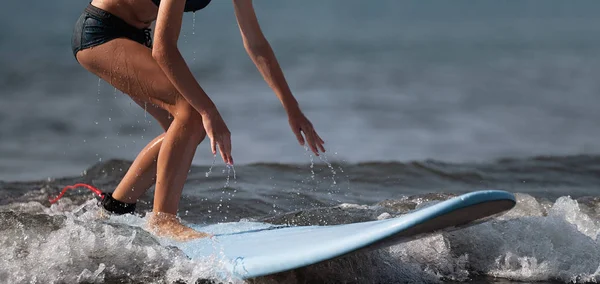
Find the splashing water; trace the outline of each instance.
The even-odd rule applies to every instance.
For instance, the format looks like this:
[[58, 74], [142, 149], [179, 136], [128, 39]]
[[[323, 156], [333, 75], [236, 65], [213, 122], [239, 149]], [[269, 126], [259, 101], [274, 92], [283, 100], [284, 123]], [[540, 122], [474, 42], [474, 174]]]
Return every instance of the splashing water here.
[[[226, 182], [224, 186], [227, 187], [229, 187], [230, 177], [232, 170], [233, 172], [234, 183], [237, 183], [236, 174], [235, 169], [233, 165], [226, 165], [227, 171], [227, 175]], [[222, 171], [225, 172], [225, 171], [226, 170]]]
[[[192, 12], [192, 35], [195, 35], [195, 30], [196, 16], [196, 12]], [[196, 48], [194, 48], [193, 53], [193, 58], [192, 63], [195, 63], [196, 59]]]
[[98, 78], [97, 93], [97, 102], [100, 102], [101, 89], [101, 85], [102, 79], [100, 78]]
[[215, 153], [213, 156], [213, 160], [211, 165], [208, 171], [208, 172], [205, 173], [205, 177], [207, 177], [208, 178], [212, 172], [212, 170], [216, 162], [217, 155]]
[[[0, 210], [1, 224], [0, 244], [5, 248], [0, 253], [0, 277], [7, 283], [121, 283], [120, 279], [147, 283], [184, 281], [191, 284], [200, 279], [215, 279], [220, 277], [212, 267], [220, 265], [209, 259], [192, 261], [180, 252], [169, 247], [169, 241], [156, 238], [142, 228], [147, 219], [134, 216], [112, 216], [108, 218], [102, 216], [94, 201], [90, 200], [82, 206], [74, 206], [66, 199], [49, 208], [33, 203], [26, 205], [30, 208], [28, 213]], [[236, 283], [242, 283], [238, 279], [228, 279]], [[73, 212], [65, 212], [69, 208]]]
[[304, 145], [305, 153], [309, 156], [310, 162], [310, 166], [311, 178], [314, 182], [315, 178], [314, 163], [313, 155], [312, 152], [307, 145]]
[[[322, 153], [319, 157], [319, 159], [327, 165], [330, 170], [332, 174], [332, 184], [334, 185], [338, 184], [337, 183], [335, 179], [337, 173], [330, 162], [328, 161], [327, 156], [325, 153]], [[341, 166], [340, 167], [341, 169]]]
[[[342, 282], [364, 282], [387, 283], [405, 282], [416, 283], [439, 283], [445, 281], [468, 281], [481, 275], [521, 281], [552, 281], [583, 283], [597, 283], [600, 279], [600, 244], [598, 240], [600, 220], [592, 219], [584, 212], [581, 204], [568, 197], [561, 197], [546, 210], [540, 205], [536, 211], [529, 206], [534, 200], [530, 195], [517, 194], [518, 205], [510, 212], [491, 221], [455, 231], [435, 234], [380, 250], [355, 254], [282, 274], [283, 282], [294, 282], [295, 277], [307, 278], [316, 283], [332, 279]], [[0, 207], [0, 244], [4, 249], [0, 251], [0, 275], [10, 283], [26, 283], [30, 282], [103, 283], [123, 279], [135, 282], [170, 283], [180, 280], [193, 284], [199, 279], [222, 279], [217, 269], [220, 264], [218, 255], [208, 259], [191, 260], [171, 246], [171, 241], [151, 236], [143, 227], [147, 218], [130, 215], [103, 217], [92, 199], [79, 206], [66, 198], [48, 208], [36, 202]], [[331, 208], [324, 213], [304, 212], [316, 219], [369, 216], [373, 219], [386, 214], [392, 217], [403, 214], [382, 202], [378, 207], [350, 204]], [[264, 227], [265, 223], [251, 223], [240, 221], [224, 226], [218, 224], [196, 227], [201, 230], [228, 228], [243, 230]], [[396, 202], [418, 202], [421, 197]], [[291, 212], [288, 218], [299, 216], [299, 212]], [[258, 283], [269, 283], [268, 279], [257, 279]], [[243, 283], [232, 277], [228, 282]]]
[[[595, 191], [597, 162], [592, 158], [574, 158], [532, 159], [521, 161], [461, 165], [427, 162], [405, 163], [377, 162], [345, 165], [342, 171], [333, 163], [338, 181], [344, 174], [352, 177], [353, 185], [347, 196], [326, 194], [330, 175], [328, 168], [317, 163], [314, 168], [318, 184], [298, 184], [301, 180], [310, 179], [306, 166], [294, 164], [266, 164], [236, 165], [236, 169], [249, 173], [234, 188], [223, 188], [223, 179], [205, 179], [202, 167], [196, 167], [198, 176], [191, 176], [180, 210], [185, 223], [196, 226], [229, 222], [231, 227], [248, 228], [243, 221], [252, 220], [268, 224], [331, 225], [392, 218], [441, 200], [445, 200], [460, 192], [482, 186], [497, 188], [534, 176], [542, 178], [514, 185], [517, 198], [517, 206], [508, 213], [472, 227], [436, 234], [376, 251], [351, 255], [279, 275], [277, 283], [325, 283], [329, 282], [374, 283], [439, 283], [447, 281], [501, 282], [522, 281], [547, 281], [566, 283], [600, 283], [600, 200]], [[213, 279], [219, 283], [214, 263], [186, 259], [182, 253], [160, 238], [156, 238], [144, 230], [145, 216], [98, 216], [96, 201], [90, 199], [89, 193], [75, 191], [48, 208], [47, 196], [55, 196], [64, 183], [88, 180], [103, 188], [110, 188], [119, 182], [130, 162], [117, 160], [98, 163], [79, 176], [28, 182], [0, 182], [0, 253], [0, 278], [7, 283], [172, 283], [180, 279], [186, 283], [195, 283], [199, 279]], [[141, 199], [138, 213], [151, 211], [151, 195]], [[527, 173], [514, 172], [515, 165], [529, 165]], [[273, 283], [273, 279], [259, 279], [254, 283]], [[549, 185], [549, 179], [562, 187], [557, 189]], [[591, 189], [582, 195], [581, 187]], [[531, 169], [532, 162], [539, 166]], [[330, 202], [339, 198], [343, 202]], [[570, 179], [577, 174], [578, 180]]]
[[[333, 166], [328, 160], [326, 153], [322, 153], [317, 156], [321, 162], [323, 162], [328, 168], [331, 173], [331, 179], [332, 183], [329, 187], [327, 194], [332, 197], [338, 194], [340, 190], [336, 187], [337, 183], [336, 176], [337, 172]], [[316, 176], [314, 158], [312, 152], [306, 144], [304, 147], [305, 153], [309, 156], [310, 162], [311, 181], [316, 181]], [[342, 166], [338, 166], [342, 173], [343, 171]], [[348, 186], [349, 188], [349, 183]]]

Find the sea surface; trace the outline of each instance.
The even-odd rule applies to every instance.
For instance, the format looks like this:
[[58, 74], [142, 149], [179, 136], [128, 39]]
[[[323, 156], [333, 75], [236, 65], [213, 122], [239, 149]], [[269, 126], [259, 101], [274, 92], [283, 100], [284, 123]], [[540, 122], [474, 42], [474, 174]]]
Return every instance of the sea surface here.
[[[459, 282], [484, 283], [600, 283], [600, 32], [599, 1], [360, 1], [356, 0], [254, 1], [261, 26], [274, 49], [293, 92], [303, 110], [326, 142], [327, 154], [317, 158], [298, 144], [289, 128], [285, 112], [244, 51], [230, 1], [214, 0], [206, 9], [185, 15], [179, 46], [196, 78], [218, 107], [232, 133], [234, 168], [228, 168], [211, 154], [207, 140], [199, 146], [184, 191], [179, 214], [184, 222], [203, 225], [244, 221], [274, 224], [327, 225], [389, 218], [462, 193], [482, 189], [503, 189], [517, 194], [517, 207], [492, 221], [449, 233], [440, 233], [378, 251], [353, 255], [253, 281], [259, 283], [436, 283]], [[36, 1], [8, 1], [0, 8], [0, 247], [0, 283], [218, 283], [217, 270], [208, 263], [189, 260], [142, 228], [152, 204], [152, 189], [139, 201], [137, 216], [101, 217], [94, 196], [85, 189], [70, 191], [54, 206], [47, 201], [64, 187], [82, 181], [112, 192], [139, 151], [162, 130], [137, 103], [77, 65], [70, 48], [71, 31], [87, 1]]]

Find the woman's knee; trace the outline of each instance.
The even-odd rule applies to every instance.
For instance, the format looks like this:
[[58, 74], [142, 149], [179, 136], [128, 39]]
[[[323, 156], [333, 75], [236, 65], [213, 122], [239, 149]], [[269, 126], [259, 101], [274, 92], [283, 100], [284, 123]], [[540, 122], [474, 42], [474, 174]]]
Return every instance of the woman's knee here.
[[184, 131], [189, 132], [190, 138], [197, 140], [199, 144], [206, 136], [206, 133], [203, 126], [202, 117], [188, 102], [178, 104], [175, 109], [175, 113], [172, 114], [175, 120], [182, 124]]

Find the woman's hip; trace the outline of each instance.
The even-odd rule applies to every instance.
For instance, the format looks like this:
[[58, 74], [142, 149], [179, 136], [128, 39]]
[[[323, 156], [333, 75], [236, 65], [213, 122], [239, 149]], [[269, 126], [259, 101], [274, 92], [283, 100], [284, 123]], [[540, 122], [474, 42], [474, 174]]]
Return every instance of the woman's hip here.
[[78, 19], [73, 30], [72, 41], [72, 50], [75, 57], [79, 51], [103, 44], [117, 38], [127, 38], [145, 46], [151, 48], [152, 44], [152, 39], [150, 33], [150, 29], [139, 29], [128, 24], [120, 18], [108, 12], [89, 4], [85, 9]]

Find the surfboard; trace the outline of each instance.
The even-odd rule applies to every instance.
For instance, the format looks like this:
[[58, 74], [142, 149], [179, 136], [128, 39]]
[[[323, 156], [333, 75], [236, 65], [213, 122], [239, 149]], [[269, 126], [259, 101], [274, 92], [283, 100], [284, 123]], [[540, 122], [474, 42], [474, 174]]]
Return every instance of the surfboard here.
[[278, 226], [255, 222], [236, 222], [203, 226], [192, 226], [193, 228], [214, 234], [212, 238], [201, 239], [174, 244], [191, 259], [206, 260], [213, 260], [222, 270], [223, 275], [244, 279], [258, 277], [294, 269], [339, 257], [360, 250], [379, 249], [418, 238], [431, 233], [451, 230], [485, 221], [512, 208], [516, 203], [514, 195], [508, 192], [496, 190], [487, 190], [468, 193], [394, 218], [359, 223], [325, 226]]

